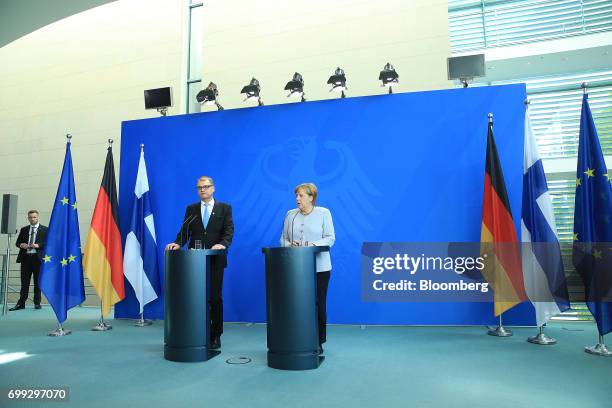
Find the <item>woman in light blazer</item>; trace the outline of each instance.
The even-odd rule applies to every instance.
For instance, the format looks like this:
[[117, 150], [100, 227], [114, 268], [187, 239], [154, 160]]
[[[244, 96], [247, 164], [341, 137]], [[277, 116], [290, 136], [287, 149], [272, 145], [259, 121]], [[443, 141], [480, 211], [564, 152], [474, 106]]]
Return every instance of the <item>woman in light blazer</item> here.
[[[315, 205], [318, 193], [317, 187], [312, 183], [304, 183], [297, 186], [294, 190], [297, 207], [286, 214], [280, 242], [282, 246], [332, 246], [335, 241], [335, 233], [330, 211], [326, 208]], [[322, 344], [326, 342], [326, 303], [327, 291], [330, 278], [331, 266], [330, 251], [316, 253], [317, 289], [318, 321], [319, 335], [319, 353], [323, 352]]]

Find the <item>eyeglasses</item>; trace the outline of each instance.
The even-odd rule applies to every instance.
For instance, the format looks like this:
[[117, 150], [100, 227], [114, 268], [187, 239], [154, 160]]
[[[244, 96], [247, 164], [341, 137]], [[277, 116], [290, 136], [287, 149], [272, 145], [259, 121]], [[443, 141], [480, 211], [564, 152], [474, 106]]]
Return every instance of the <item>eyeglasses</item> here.
[[214, 186], [212, 185], [203, 185], [201, 186], [200, 186], [195, 187], [199, 190], [207, 190]]

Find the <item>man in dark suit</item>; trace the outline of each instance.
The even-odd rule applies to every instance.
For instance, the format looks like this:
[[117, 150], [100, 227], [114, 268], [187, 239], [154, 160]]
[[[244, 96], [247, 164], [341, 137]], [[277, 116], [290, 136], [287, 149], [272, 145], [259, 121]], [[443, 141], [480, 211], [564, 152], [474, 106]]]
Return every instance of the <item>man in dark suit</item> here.
[[[189, 242], [189, 248], [195, 248], [198, 240], [203, 249], [227, 249], [232, 242], [234, 230], [231, 205], [214, 200], [213, 195], [215, 188], [213, 179], [207, 176], [203, 176], [198, 179], [196, 186], [201, 201], [187, 207], [184, 218], [183, 225], [174, 242], [167, 245], [165, 250], [177, 250]], [[224, 269], [227, 265], [226, 255], [220, 255], [211, 258], [210, 281], [210, 287], [211, 349], [217, 349], [221, 347], [220, 337], [223, 331], [223, 319], [222, 286]]]
[[39, 223], [39, 212], [31, 209], [28, 213], [28, 220], [31, 225], [21, 228], [20, 232], [16, 241], [16, 246], [20, 249], [17, 260], [21, 267], [21, 284], [20, 297], [16, 305], [8, 310], [12, 311], [24, 309], [26, 301], [28, 297], [30, 282], [32, 275], [34, 279], [34, 300], [35, 309], [41, 309], [41, 292], [39, 286], [39, 275], [41, 262], [43, 259], [43, 250], [47, 232], [47, 227]]

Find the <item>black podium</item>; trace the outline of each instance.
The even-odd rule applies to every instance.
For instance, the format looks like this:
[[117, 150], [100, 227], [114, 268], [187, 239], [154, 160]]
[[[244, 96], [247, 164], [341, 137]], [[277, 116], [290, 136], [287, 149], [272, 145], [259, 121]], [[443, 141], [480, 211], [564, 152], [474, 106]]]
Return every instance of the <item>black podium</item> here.
[[164, 337], [164, 357], [168, 360], [182, 362], [192, 362], [205, 361], [219, 354], [221, 352], [208, 349], [210, 338], [210, 320], [208, 300], [209, 299], [210, 265], [211, 256], [223, 254], [226, 250], [177, 250], [165, 252], [165, 270]]
[[305, 370], [317, 368], [323, 359], [318, 353], [318, 328], [316, 294], [317, 289], [316, 280], [316, 253], [330, 250], [328, 246], [311, 246], [309, 247], [286, 247], [262, 248], [265, 256], [268, 363], [268, 367], [287, 370]]

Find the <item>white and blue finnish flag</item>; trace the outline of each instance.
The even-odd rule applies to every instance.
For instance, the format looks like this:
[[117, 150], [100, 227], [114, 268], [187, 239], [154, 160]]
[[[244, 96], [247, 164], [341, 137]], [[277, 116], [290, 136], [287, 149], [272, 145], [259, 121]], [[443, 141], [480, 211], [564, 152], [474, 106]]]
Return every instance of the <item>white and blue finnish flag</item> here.
[[149, 198], [149, 186], [144, 155], [144, 150], [141, 150], [140, 158], [134, 192], [135, 193], [130, 230], [126, 238], [124, 256], [124, 273], [133, 288], [140, 305], [140, 314], [142, 314], [145, 305], [157, 299], [160, 292], [160, 281], [157, 257], [157, 249], [154, 219]]
[[535, 309], [537, 325], [542, 326], [552, 317], [570, 308], [566, 281], [559, 243], [556, 233], [556, 227], [551, 198], [549, 194], [542, 162], [539, 156], [527, 111], [525, 117], [525, 131], [523, 192], [521, 224], [522, 230], [522, 266], [526, 292]]

